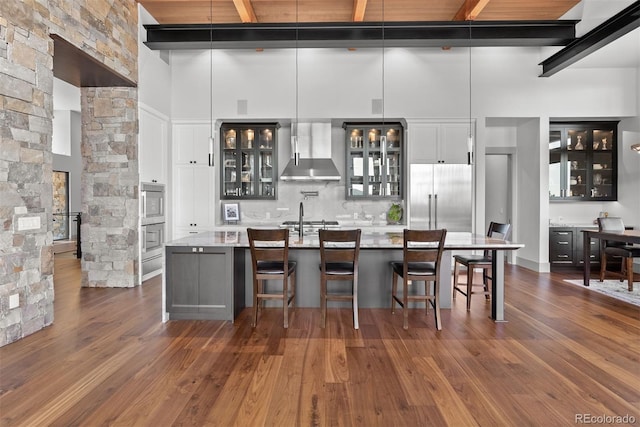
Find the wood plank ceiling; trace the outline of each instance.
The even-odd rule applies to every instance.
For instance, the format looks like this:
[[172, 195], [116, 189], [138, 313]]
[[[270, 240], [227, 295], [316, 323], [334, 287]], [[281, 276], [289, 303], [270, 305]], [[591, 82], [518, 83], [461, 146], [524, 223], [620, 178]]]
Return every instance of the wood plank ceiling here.
[[581, 0], [213, 0], [209, 1], [181, 0], [137, 0], [161, 24], [198, 24], [211, 23], [218, 24], [233, 23], [278, 23], [365, 22], [451, 21], [458, 20], [508, 21], [531, 20], [557, 20]]

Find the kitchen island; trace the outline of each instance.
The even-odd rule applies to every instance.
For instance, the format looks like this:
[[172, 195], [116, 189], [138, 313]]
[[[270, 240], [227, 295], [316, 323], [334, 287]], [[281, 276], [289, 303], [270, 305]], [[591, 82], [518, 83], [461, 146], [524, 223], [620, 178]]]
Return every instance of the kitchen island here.
[[[252, 304], [252, 282], [251, 259], [246, 231], [215, 231], [192, 235], [167, 243], [165, 249], [166, 257], [165, 282], [166, 300], [164, 306], [164, 319], [216, 319], [233, 320], [242, 308]], [[403, 236], [401, 232], [362, 232], [359, 267], [359, 304], [361, 308], [377, 308], [390, 307], [391, 297], [391, 271], [388, 262], [402, 259]], [[497, 321], [504, 321], [504, 251], [521, 249], [522, 244], [461, 232], [449, 232], [446, 237], [440, 285], [441, 308], [451, 308], [451, 250], [492, 250], [494, 257], [494, 273], [492, 307], [492, 318]], [[320, 260], [318, 235], [299, 236], [292, 233], [290, 237], [290, 259], [297, 261], [297, 291], [295, 305], [299, 307], [319, 307], [320, 297], [320, 277], [318, 265]]]

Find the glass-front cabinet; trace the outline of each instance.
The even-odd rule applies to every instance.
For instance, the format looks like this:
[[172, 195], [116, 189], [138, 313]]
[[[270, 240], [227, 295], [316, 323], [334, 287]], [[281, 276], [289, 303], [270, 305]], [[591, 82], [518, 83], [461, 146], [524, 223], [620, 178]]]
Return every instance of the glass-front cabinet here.
[[579, 123], [551, 123], [549, 137], [549, 194], [550, 200], [592, 201], [617, 201], [617, 122], [581, 122]]
[[223, 123], [221, 127], [221, 199], [275, 199], [277, 182], [277, 130], [280, 126], [276, 123]]
[[346, 131], [346, 199], [353, 199], [365, 198], [370, 199], [384, 198], [389, 199], [401, 199], [403, 195], [403, 126], [399, 123], [345, 123], [344, 127]]

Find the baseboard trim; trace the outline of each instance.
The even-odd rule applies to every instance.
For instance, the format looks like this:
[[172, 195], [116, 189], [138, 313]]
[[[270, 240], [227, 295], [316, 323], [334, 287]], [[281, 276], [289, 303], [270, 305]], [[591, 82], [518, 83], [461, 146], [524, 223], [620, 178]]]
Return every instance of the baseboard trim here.
[[520, 257], [516, 257], [516, 265], [521, 266], [530, 270], [541, 273], [550, 273], [550, 263], [547, 262], [543, 263], [536, 262], [525, 258]]

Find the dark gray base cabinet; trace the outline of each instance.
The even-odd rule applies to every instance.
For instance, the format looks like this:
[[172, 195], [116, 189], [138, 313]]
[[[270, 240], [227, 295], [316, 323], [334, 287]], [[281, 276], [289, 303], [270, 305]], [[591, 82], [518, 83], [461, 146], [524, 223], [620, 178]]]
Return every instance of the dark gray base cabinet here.
[[167, 309], [170, 319], [219, 320], [233, 320], [244, 306], [244, 286], [234, 286], [235, 283], [244, 284], [244, 250], [232, 248], [225, 248], [168, 246], [166, 250], [166, 285]]
[[[549, 227], [549, 260], [552, 267], [557, 266], [582, 266], [584, 261], [583, 250], [583, 234], [580, 230], [587, 229], [592, 229], [589, 227]], [[591, 264], [599, 264], [600, 260], [600, 254], [599, 241], [592, 238], [591, 245], [590, 260]]]

